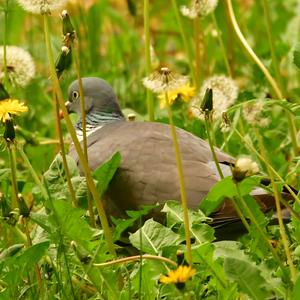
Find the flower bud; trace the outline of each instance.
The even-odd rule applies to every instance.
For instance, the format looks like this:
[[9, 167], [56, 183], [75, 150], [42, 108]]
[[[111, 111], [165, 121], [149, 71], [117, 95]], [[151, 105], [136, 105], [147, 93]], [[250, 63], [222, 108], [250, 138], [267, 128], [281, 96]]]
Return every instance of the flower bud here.
[[234, 180], [238, 181], [237, 182], [241, 181], [246, 177], [253, 175], [259, 172], [259, 168], [257, 163], [253, 161], [248, 157], [242, 157], [237, 160], [234, 167], [232, 171]]

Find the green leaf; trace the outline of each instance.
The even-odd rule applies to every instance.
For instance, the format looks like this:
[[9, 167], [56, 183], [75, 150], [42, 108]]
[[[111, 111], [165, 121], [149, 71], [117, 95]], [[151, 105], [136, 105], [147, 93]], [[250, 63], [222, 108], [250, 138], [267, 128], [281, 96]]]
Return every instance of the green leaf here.
[[50, 220], [52, 220], [52, 223], [59, 227], [61, 233], [70, 239], [75, 241], [84, 247], [88, 246], [93, 234], [92, 230], [86, 222], [82, 218], [85, 212], [80, 209], [72, 207], [72, 205], [65, 201], [61, 200], [53, 201], [53, 205], [55, 212], [52, 212]]
[[214, 233], [214, 229], [208, 225], [206, 224], [196, 224], [196, 223], [192, 225], [192, 229], [191, 232], [197, 243], [202, 244], [206, 242], [210, 242], [214, 240], [215, 238]]
[[[66, 180], [66, 176], [63, 164], [62, 155], [58, 154], [44, 175], [44, 182], [50, 194], [52, 199], [69, 199], [69, 192]], [[66, 158], [69, 170], [70, 176], [71, 177], [79, 176], [79, 171], [77, 166], [75, 162], [71, 157], [67, 155]]]
[[[215, 184], [204, 199], [201, 202], [199, 208], [207, 215], [209, 215], [217, 209], [221, 205], [225, 198], [231, 199], [237, 195], [236, 184], [233, 182], [232, 177], [226, 177]], [[239, 183], [238, 183], [241, 196], [248, 195], [252, 191], [254, 187], [259, 185], [260, 181], [260, 177], [253, 176], [245, 179]]]
[[259, 300], [263, 299], [267, 299], [269, 295], [265, 288], [267, 284], [265, 278], [261, 276], [261, 272], [258, 267], [244, 260], [239, 259], [231, 257], [226, 257], [224, 261], [224, 267], [225, 273], [228, 277], [230, 279], [234, 281], [239, 284], [240, 291], [248, 295], [252, 299]]
[[[167, 225], [168, 227], [172, 227], [179, 222], [181, 225], [184, 219], [182, 206], [180, 202], [171, 200], [166, 202], [162, 210], [163, 213], [164, 211], [167, 215]], [[201, 210], [196, 211], [192, 210], [189, 210], [189, 220], [192, 225], [195, 222], [199, 223], [207, 221], [209, 218], [205, 216]]]
[[293, 289], [292, 294], [291, 300], [296, 300], [300, 299], [300, 277], [299, 275], [296, 281]]
[[[172, 230], [153, 220], [154, 219], [148, 219], [145, 223], [141, 229], [130, 235], [129, 239], [132, 245], [138, 249], [150, 254], [159, 254], [163, 247], [173, 245], [178, 245], [180, 242], [180, 236], [172, 231]], [[141, 236], [141, 241], [139, 240]]]
[[102, 197], [103, 194], [106, 190], [108, 186], [119, 166], [121, 161], [121, 154], [117, 151], [112, 157], [111, 159], [107, 161], [99, 167], [93, 172], [94, 178], [98, 181], [97, 185], [97, 189]]

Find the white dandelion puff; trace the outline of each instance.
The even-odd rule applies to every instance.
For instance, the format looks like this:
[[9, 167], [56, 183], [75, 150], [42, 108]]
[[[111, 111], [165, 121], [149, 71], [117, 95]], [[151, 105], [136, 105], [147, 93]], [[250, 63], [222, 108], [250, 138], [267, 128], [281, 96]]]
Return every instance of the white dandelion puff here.
[[180, 8], [182, 15], [187, 17], [191, 19], [195, 19], [197, 17], [202, 17], [207, 15], [213, 12], [218, 4], [218, 0], [192, 0], [192, 1], [189, 6], [181, 6]]
[[25, 10], [32, 13], [39, 14], [51, 13], [51, 12], [63, 9], [66, 4], [69, 0], [17, 0], [18, 2], [23, 8]]
[[162, 67], [161, 69], [151, 74], [143, 79], [143, 83], [145, 87], [151, 90], [152, 92], [157, 93], [163, 93], [173, 91], [178, 89], [186, 84], [187, 84], [188, 80], [189, 80], [187, 76], [184, 76], [179, 74], [172, 71], [166, 67]]
[[198, 97], [195, 97], [191, 104], [191, 112], [193, 116], [203, 119], [203, 114], [201, 114], [201, 108], [200, 110], [201, 103], [207, 89], [212, 89], [213, 93], [213, 110], [215, 118], [220, 118], [223, 112], [234, 103], [237, 98], [238, 94], [238, 87], [235, 81], [232, 79], [223, 75], [217, 75], [212, 77], [211, 77], [204, 81], [199, 93]]
[[254, 126], [256, 125], [262, 127], [266, 127], [270, 124], [270, 120], [269, 118], [264, 116], [264, 112], [267, 110], [264, 107], [264, 102], [263, 100], [259, 100], [254, 103], [246, 103], [243, 107], [243, 116], [246, 121]]
[[[30, 54], [25, 50], [19, 47], [13, 46], [6, 46], [6, 62], [7, 72], [9, 80], [12, 84], [18, 85], [23, 87], [27, 85], [34, 76], [35, 74], [35, 65], [33, 60]], [[5, 74], [4, 67], [4, 47], [0, 45], [0, 80], [4, 79]]]

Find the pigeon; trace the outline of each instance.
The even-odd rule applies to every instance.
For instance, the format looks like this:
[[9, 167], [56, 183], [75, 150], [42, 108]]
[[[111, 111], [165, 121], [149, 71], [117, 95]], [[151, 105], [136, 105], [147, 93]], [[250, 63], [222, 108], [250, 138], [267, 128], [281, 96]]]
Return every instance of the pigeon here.
[[[112, 87], [104, 79], [93, 77], [82, 78], [86, 117], [88, 160], [90, 168], [94, 170], [108, 160], [118, 151], [121, 155], [121, 163], [110, 183], [105, 196], [104, 206], [108, 216], [125, 217], [127, 210], [137, 210], [145, 205], [162, 204], [169, 200], [181, 200], [179, 183], [174, 148], [169, 125], [157, 122], [127, 121], [122, 112], [116, 95]], [[204, 140], [180, 128], [175, 128], [180, 147], [188, 206], [192, 209], [197, 209], [201, 201], [215, 184], [220, 180], [208, 143]], [[75, 113], [79, 116], [75, 127], [78, 138], [82, 140], [82, 124], [80, 102], [79, 84], [77, 80], [70, 85], [68, 92], [68, 99], [66, 106], [69, 113]], [[239, 220], [236, 212], [230, 199], [226, 199], [220, 207], [212, 215], [214, 221], [218, 224]], [[264, 213], [275, 207], [273, 197], [261, 189], [253, 195]], [[225, 175], [231, 175], [230, 167], [236, 159], [216, 148], [215, 152], [220, 165]], [[80, 165], [75, 149], [71, 147], [69, 154]]]

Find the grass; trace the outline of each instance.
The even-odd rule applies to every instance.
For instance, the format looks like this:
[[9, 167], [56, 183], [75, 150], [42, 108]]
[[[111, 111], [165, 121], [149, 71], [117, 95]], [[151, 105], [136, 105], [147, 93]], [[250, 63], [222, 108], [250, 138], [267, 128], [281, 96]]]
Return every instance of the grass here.
[[[0, 5], [0, 44], [21, 46], [32, 55], [36, 68], [36, 75], [25, 88], [11, 83], [8, 75], [13, 69], [5, 57], [0, 63], [1, 81], [12, 99], [20, 99], [28, 105], [29, 111], [14, 119], [16, 135], [14, 141], [4, 140], [5, 123], [0, 124], [1, 151], [0, 160], [0, 299], [7, 299], [183, 299], [239, 299], [248, 297], [252, 299], [299, 299], [299, 287], [300, 228], [299, 223], [299, 147], [297, 138], [299, 125], [299, 83], [300, 61], [297, 1], [221, 1], [212, 15], [191, 20], [180, 14], [180, 5], [188, 5], [190, 1], [107, 1], [71, 1], [67, 8], [78, 37], [72, 44], [73, 62], [59, 79], [55, 74], [55, 58], [61, 53], [62, 37], [62, 20], [56, 11], [49, 15], [32, 15], [25, 11], [13, 0], [1, 0]], [[136, 112], [137, 119], [168, 123], [170, 115], [175, 126], [182, 128], [218, 147], [223, 147], [234, 157], [247, 155], [257, 162], [262, 172], [270, 178], [269, 193], [274, 194], [279, 223], [273, 225], [271, 213], [263, 214], [250, 194], [263, 177], [255, 175], [239, 180], [226, 176], [213, 187], [197, 211], [183, 209], [180, 203], [169, 201], [161, 208], [166, 214], [166, 222], [162, 224], [150, 219], [143, 223], [139, 221], [154, 207], [145, 207], [137, 212], [128, 212], [128, 219], [112, 219], [105, 215], [101, 197], [122, 160], [118, 153], [93, 174], [87, 166], [85, 148], [81, 149], [72, 127], [75, 117], [64, 112], [65, 122], [58, 118], [57, 104], [63, 109], [69, 83], [81, 76], [98, 76], [111, 83], [119, 98], [122, 108]], [[191, 115], [190, 104], [178, 99], [167, 109], [161, 109], [157, 95], [145, 89], [141, 80], [156, 70], [160, 65], [190, 77], [190, 81], [200, 92], [205, 79], [215, 75], [226, 74], [234, 80], [239, 88], [238, 97], [227, 112], [231, 124], [227, 132], [221, 132], [222, 119], [205, 120]], [[209, 214], [223, 202], [225, 197], [232, 198], [248, 232], [236, 239], [232, 236], [221, 242], [216, 239], [217, 232], [210, 224]], [[72, 139], [76, 143], [85, 175], [80, 174], [74, 162], [66, 155]], [[190, 275], [171, 271], [182, 264], [183, 254], [191, 265]], [[286, 206], [291, 213], [290, 221], [284, 223], [279, 208]], [[281, 196], [282, 188], [289, 190], [294, 200], [287, 203]], [[121, 237], [126, 229], [131, 233], [125, 247]], [[159, 277], [168, 274], [171, 284], [159, 283]], [[192, 238], [190, 244], [185, 241], [189, 234]], [[91, 192], [89, 197], [86, 192], [86, 184]], [[115, 225], [109, 229], [108, 219]], [[260, 109], [254, 114], [255, 105]], [[5, 47], [6, 57], [9, 48]]]

